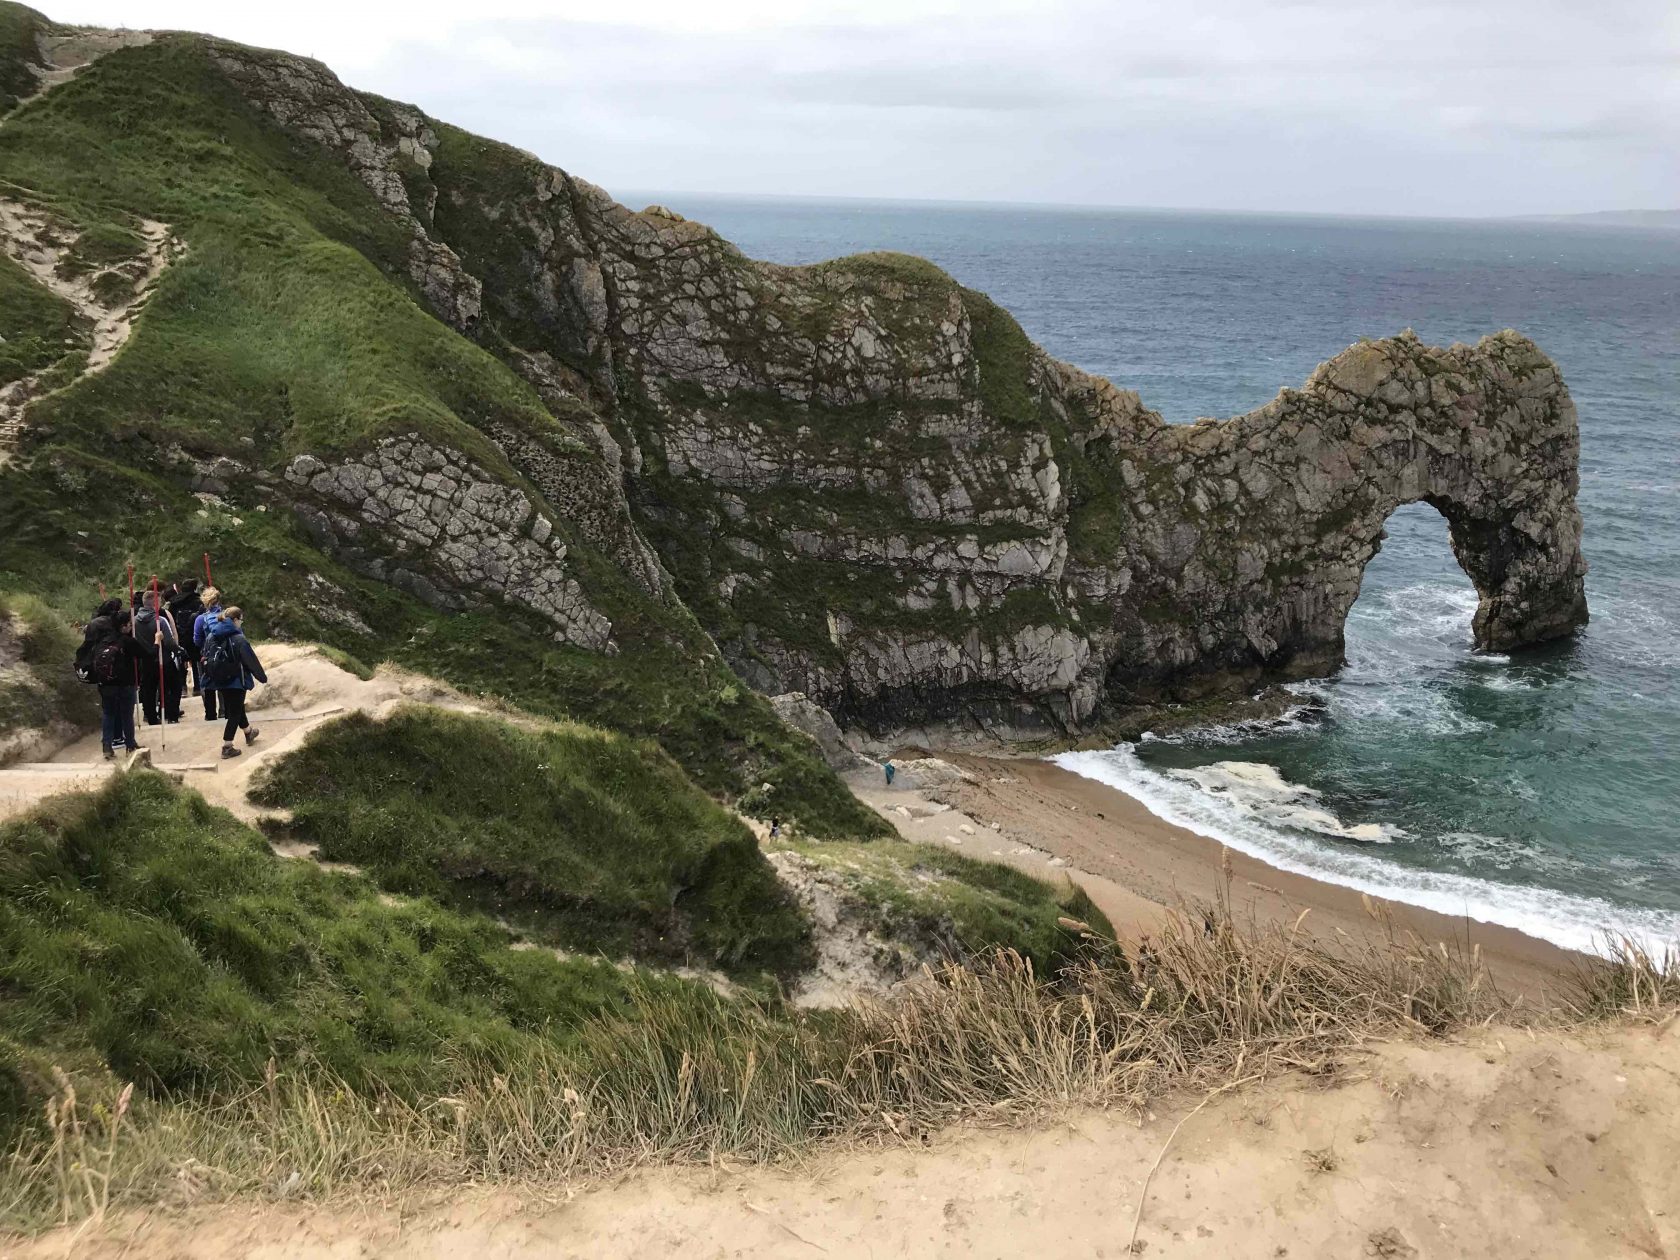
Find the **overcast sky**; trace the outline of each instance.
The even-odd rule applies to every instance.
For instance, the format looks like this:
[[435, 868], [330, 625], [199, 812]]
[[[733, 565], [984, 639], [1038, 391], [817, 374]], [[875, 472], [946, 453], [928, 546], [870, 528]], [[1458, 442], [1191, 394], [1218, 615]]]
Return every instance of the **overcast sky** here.
[[1680, 0], [879, 0], [448, 0], [374, 6], [346, 0], [33, 0], [58, 21], [200, 30], [321, 58], [352, 85], [415, 103], [437, 117], [521, 146], [608, 189], [949, 199], [1262, 210], [1469, 215], [1680, 207]]

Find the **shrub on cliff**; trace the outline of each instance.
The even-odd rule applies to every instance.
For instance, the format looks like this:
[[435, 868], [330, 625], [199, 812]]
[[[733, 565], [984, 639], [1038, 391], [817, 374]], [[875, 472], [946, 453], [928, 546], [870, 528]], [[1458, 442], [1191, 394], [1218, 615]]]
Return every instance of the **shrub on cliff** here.
[[316, 730], [300, 750], [279, 762], [255, 794], [258, 801], [291, 809], [288, 836], [317, 846], [320, 857], [360, 865], [388, 889], [485, 910], [574, 950], [675, 960], [691, 956], [729, 967], [792, 973], [810, 960], [809, 927], [743, 824], [693, 786], [669, 757], [650, 744], [571, 724], [525, 730], [497, 719], [413, 706], [383, 721], [357, 714]]

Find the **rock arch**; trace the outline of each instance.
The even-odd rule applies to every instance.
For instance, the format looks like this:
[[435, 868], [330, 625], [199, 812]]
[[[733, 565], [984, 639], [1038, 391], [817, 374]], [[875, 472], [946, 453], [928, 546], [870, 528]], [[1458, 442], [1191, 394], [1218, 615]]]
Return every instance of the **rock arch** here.
[[[1446, 518], [1453, 552], [1480, 596], [1472, 633], [1481, 649], [1508, 651], [1569, 634], [1587, 620], [1577, 492], [1579, 446], [1577, 413], [1555, 367], [1530, 341], [1508, 330], [1471, 346], [1427, 347], [1409, 332], [1393, 339], [1360, 343], [1317, 368], [1301, 390], [1286, 390], [1264, 407], [1226, 422], [1157, 428], [1146, 441], [1142, 484], [1172, 487], [1150, 507], [1139, 535], [1142, 577], [1126, 594], [1137, 615], [1118, 610], [1120, 634], [1108, 676], [1111, 692], [1199, 694], [1269, 677], [1305, 677], [1330, 672], [1343, 662], [1343, 627], [1390, 514], [1405, 503], [1428, 502]], [[1174, 535], [1193, 539], [1177, 565], [1171, 564]]]

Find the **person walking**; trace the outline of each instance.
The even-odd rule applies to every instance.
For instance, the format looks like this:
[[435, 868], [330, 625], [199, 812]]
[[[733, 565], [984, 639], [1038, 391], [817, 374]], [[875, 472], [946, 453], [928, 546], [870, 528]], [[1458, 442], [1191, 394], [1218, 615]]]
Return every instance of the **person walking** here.
[[147, 725], [179, 722], [182, 685], [181, 653], [175, 624], [163, 604], [161, 595], [148, 590], [143, 594], [141, 611], [133, 618], [133, 635], [145, 652], [140, 661], [140, 699]]
[[197, 618], [205, 609], [199, 593], [197, 580], [189, 578], [179, 583], [177, 596], [168, 605], [178, 634], [180, 648], [184, 658], [183, 686], [190, 676], [192, 695], [199, 696], [202, 692], [199, 664], [199, 649], [194, 637], [194, 629]]
[[260, 733], [258, 728], [251, 726], [245, 711], [247, 693], [259, 682], [267, 684], [266, 674], [243, 632], [243, 610], [236, 606], [229, 606], [207, 625], [202, 660], [206, 687], [219, 695], [225, 720], [221, 757], [226, 758], [240, 756], [242, 751], [233, 745], [236, 732], [243, 730], [246, 746], [254, 743]]
[[198, 684], [205, 711], [205, 721], [218, 721], [218, 691], [206, 685], [202, 667], [202, 653], [209, 624], [219, 616], [222, 610], [220, 592], [212, 585], [208, 585], [198, 594], [202, 611], [194, 618], [189, 636], [193, 642], [195, 654], [199, 657]]
[[141, 751], [137, 741], [135, 725], [136, 687], [134, 681], [142, 652], [132, 633], [132, 614], [119, 606], [115, 612], [97, 617], [89, 628], [99, 625], [101, 637], [96, 643], [90, 665], [91, 678], [98, 684], [102, 715], [102, 748], [104, 759], [113, 760], [119, 743], [131, 753]]

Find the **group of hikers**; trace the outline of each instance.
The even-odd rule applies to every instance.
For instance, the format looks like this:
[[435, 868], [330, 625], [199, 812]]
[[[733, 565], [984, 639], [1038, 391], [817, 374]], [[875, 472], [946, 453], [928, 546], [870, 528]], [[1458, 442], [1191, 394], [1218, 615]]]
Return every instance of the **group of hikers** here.
[[87, 624], [74, 667], [82, 681], [98, 686], [102, 710], [102, 745], [105, 759], [113, 759], [118, 748], [139, 752], [134, 711], [138, 705], [148, 726], [179, 722], [189, 675], [193, 694], [203, 699], [205, 721], [224, 721], [222, 758], [240, 756], [234, 737], [242, 731], [247, 746], [260, 735], [246, 715], [246, 693], [268, 678], [243, 632], [244, 610], [224, 603], [218, 588], [187, 579], [132, 593], [128, 608], [116, 597], [102, 601]]

